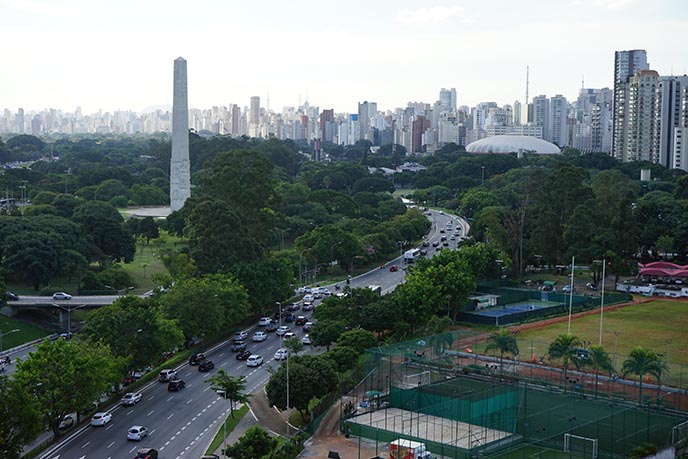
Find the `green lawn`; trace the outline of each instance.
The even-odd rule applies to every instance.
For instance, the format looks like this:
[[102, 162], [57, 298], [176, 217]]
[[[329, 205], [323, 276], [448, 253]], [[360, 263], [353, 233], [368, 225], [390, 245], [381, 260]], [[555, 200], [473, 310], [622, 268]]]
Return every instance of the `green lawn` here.
[[[39, 328], [3, 315], [0, 315], [0, 333], [5, 334], [2, 338], [2, 350], [9, 349], [20, 345], [49, 335], [48, 331]], [[7, 333], [16, 329], [20, 330], [17, 332]]]
[[[602, 344], [611, 355], [617, 352], [617, 369], [635, 346], [641, 346], [665, 355], [668, 348], [671, 367], [672, 383], [679, 384], [678, 377], [683, 372], [683, 383], [688, 382], [688, 319], [688, 302], [654, 300], [647, 303], [629, 306], [604, 313]], [[540, 328], [522, 331], [517, 337], [521, 356], [529, 356], [533, 354], [539, 357], [546, 354], [549, 344], [559, 335], [567, 332], [568, 322], [565, 321]], [[594, 344], [599, 344], [600, 313], [572, 319], [571, 332], [582, 340]]]

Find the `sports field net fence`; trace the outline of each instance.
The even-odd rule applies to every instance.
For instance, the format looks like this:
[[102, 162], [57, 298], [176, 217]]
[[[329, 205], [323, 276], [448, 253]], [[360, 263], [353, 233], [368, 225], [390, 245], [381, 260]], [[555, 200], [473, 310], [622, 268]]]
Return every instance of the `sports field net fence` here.
[[[673, 429], [686, 419], [679, 414], [656, 407], [651, 410], [628, 401], [605, 398], [598, 399], [565, 386], [535, 384], [519, 378], [517, 371], [508, 372], [506, 362], [499, 371], [493, 363], [491, 372], [465, 372], [462, 364], [457, 364], [452, 353], [471, 345], [473, 334], [463, 332], [438, 335], [369, 351], [367, 355], [365, 377], [357, 387], [348, 394], [343, 409], [343, 425], [349, 432], [379, 441], [386, 442], [401, 438], [424, 442], [431, 452], [447, 457], [465, 458], [486, 455], [493, 457], [529, 457], [535, 452], [557, 457], [564, 452], [565, 435], [569, 435], [569, 450], [564, 457], [591, 457], [594, 442], [595, 456], [602, 458], [622, 457], [639, 444], [648, 442], [661, 447], [677, 441], [674, 437], [685, 437], [685, 429]], [[456, 435], [447, 434], [454, 428]]]

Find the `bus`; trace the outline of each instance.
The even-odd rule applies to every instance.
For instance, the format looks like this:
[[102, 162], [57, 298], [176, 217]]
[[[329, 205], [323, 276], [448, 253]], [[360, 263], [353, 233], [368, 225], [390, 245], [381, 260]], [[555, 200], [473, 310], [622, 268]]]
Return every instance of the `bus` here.
[[403, 261], [407, 263], [413, 263], [416, 258], [422, 255], [420, 253], [420, 249], [416, 248], [415, 249], [411, 249], [405, 252], [403, 256]]

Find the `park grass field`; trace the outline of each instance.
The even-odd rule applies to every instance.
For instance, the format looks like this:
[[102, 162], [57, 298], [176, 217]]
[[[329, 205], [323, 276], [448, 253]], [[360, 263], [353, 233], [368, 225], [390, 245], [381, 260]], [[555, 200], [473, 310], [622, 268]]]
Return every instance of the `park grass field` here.
[[136, 285], [134, 293], [139, 294], [144, 293], [158, 286], [152, 279], [155, 274], [168, 274], [168, 271], [160, 257], [160, 253], [167, 248], [175, 248], [180, 244], [184, 244], [179, 237], [162, 232], [161, 237], [150, 241], [148, 244], [139, 240], [136, 245], [136, 253], [134, 259], [131, 263], [121, 263], [120, 265], [133, 279]]
[[[50, 332], [22, 321], [17, 320], [0, 314], [0, 333], [5, 334], [2, 338], [2, 347], [0, 351], [6, 350], [34, 340], [48, 336]], [[20, 331], [9, 333], [10, 331], [16, 329]]]
[[[688, 383], [688, 321], [688, 301], [662, 300], [651, 300], [644, 303], [626, 306], [604, 312], [602, 343], [606, 351], [613, 356], [616, 352], [616, 366], [617, 372], [632, 349], [636, 346], [641, 346], [663, 355], [664, 361], [668, 350], [671, 369], [672, 384], [679, 384], [679, 376], [683, 375], [682, 384]], [[567, 333], [568, 320], [526, 329], [520, 332], [517, 338], [521, 357], [534, 355], [538, 357], [546, 355], [549, 345], [558, 335]], [[600, 315], [598, 309], [597, 313], [573, 318], [571, 322], [571, 333], [577, 336], [588, 345], [599, 343]]]

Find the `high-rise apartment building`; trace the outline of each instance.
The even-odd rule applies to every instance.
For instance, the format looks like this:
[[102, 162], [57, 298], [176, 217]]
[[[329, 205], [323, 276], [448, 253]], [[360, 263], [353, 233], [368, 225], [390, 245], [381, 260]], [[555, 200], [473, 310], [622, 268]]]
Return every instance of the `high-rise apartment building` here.
[[513, 113], [512, 111], [513, 117], [512, 124], [516, 126], [520, 126], [522, 123], [522, 104], [517, 100], [518, 101], [514, 101], [513, 108]]
[[540, 95], [532, 99], [532, 120], [529, 120], [533, 125], [542, 127], [542, 135], [545, 140], [550, 141], [550, 124], [551, 120], [550, 113], [550, 102], [546, 95]]
[[332, 142], [334, 138], [335, 134], [334, 111], [333, 109], [324, 109], [320, 114], [319, 124], [320, 128], [320, 138], [325, 141]]
[[660, 76], [657, 88], [656, 107], [655, 115], [657, 128], [655, 134], [652, 156], [656, 158], [659, 163], [670, 168], [676, 168], [674, 156], [676, 139], [682, 144], [685, 137], [679, 133], [679, 138], [675, 139], [677, 129], [688, 128], [688, 76]]
[[430, 122], [424, 115], [419, 115], [412, 123], [412, 153], [422, 152], [423, 139], [423, 135], [430, 127]]
[[361, 139], [373, 141], [372, 135], [369, 131], [371, 126], [371, 118], [377, 114], [377, 103], [365, 101], [358, 104], [358, 119], [360, 131], [359, 139]]
[[450, 89], [441, 88], [439, 95], [439, 105], [444, 109], [442, 110], [452, 112], [456, 111], [457, 103], [457, 95], [455, 87]]
[[260, 122], [261, 118], [260, 113], [260, 96], [252, 96], [250, 99], [249, 126], [249, 137], [260, 137]]
[[570, 144], [567, 141], [568, 136], [566, 134], [567, 130], [568, 104], [566, 98], [561, 95], [556, 95], [550, 99], [550, 127], [549, 138], [545, 139], [561, 147]]
[[659, 81], [659, 74], [653, 70], [639, 70], [629, 81], [627, 87], [627, 98], [625, 115], [626, 119], [624, 132], [625, 136], [623, 155], [623, 161], [632, 161], [641, 160], [658, 162], [658, 158], [653, 153], [653, 145], [658, 126], [656, 114], [657, 92]]
[[612, 148], [611, 155], [620, 160], [626, 160], [627, 121], [626, 117], [628, 112], [628, 85], [630, 78], [634, 76], [638, 71], [649, 70], [649, 66], [645, 50], [629, 50], [615, 52], [614, 76], [614, 89], [612, 107], [613, 112], [612, 123]]

